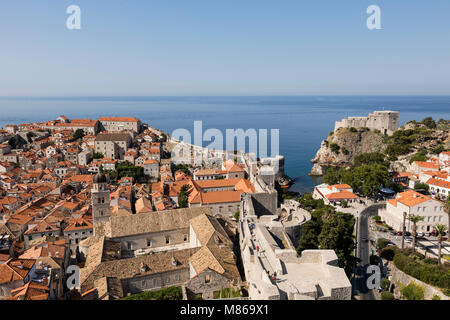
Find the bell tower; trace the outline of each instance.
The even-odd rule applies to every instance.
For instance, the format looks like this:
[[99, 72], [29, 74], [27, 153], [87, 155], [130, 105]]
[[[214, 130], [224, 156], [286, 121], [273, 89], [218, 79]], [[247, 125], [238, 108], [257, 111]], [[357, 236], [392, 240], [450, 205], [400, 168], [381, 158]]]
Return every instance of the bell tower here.
[[98, 222], [108, 221], [110, 214], [110, 194], [109, 190], [107, 186], [107, 181], [106, 177], [103, 173], [99, 173], [94, 176], [93, 183], [93, 189], [91, 190], [92, 208], [93, 220], [94, 224]]

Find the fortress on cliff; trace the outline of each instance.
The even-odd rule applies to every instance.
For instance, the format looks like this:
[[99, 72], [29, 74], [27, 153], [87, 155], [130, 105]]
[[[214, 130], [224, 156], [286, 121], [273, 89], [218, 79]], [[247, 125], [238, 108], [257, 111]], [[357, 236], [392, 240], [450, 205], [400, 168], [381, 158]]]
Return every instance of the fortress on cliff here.
[[399, 112], [395, 111], [386, 111], [375, 111], [372, 113], [370, 113], [368, 117], [349, 117], [335, 122], [335, 126], [334, 131], [342, 127], [346, 128], [355, 127], [353, 128], [362, 127], [366, 127], [372, 130], [378, 129], [383, 134], [392, 135], [399, 127]]

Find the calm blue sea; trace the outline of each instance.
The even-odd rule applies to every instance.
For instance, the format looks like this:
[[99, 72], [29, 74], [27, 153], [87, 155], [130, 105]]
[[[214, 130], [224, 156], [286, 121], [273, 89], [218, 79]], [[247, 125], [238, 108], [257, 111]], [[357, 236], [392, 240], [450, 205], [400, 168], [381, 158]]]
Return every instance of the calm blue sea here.
[[267, 96], [249, 97], [106, 97], [22, 98], [0, 98], [0, 127], [10, 124], [16, 124], [33, 121], [41, 121], [53, 119], [62, 114], [72, 118], [96, 118], [100, 116], [134, 116], [155, 127], [171, 133], [178, 128], [185, 128], [193, 132], [193, 120], [203, 120], [203, 131], [209, 128], [216, 128], [222, 131], [225, 137], [225, 129], [243, 128], [268, 129], [280, 129], [280, 153], [286, 157], [286, 173], [297, 181], [292, 190], [303, 192], [310, 189], [317, 181], [307, 175], [312, 166], [310, 162], [323, 139], [333, 130], [335, 121], [348, 116], [364, 116], [374, 110], [389, 109], [399, 111], [401, 124], [413, 119], [420, 120], [428, 116], [438, 119], [442, 118], [450, 119], [450, 96], [307, 96], [295, 97]]

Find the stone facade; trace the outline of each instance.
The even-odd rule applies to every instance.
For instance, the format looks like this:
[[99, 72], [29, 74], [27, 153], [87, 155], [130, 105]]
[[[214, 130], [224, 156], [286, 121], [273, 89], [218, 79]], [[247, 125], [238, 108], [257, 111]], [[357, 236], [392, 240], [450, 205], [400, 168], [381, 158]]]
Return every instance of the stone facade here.
[[379, 130], [383, 134], [392, 135], [399, 127], [399, 113], [395, 111], [375, 111], [367, 117], [349, 117], [335, 123], [335, 131], [341, 127], [348, 128], [352, 127], [356, 128], [361, 127], [366, 127], [372, 130]]
[[[257, 216], [251, 202], [243, 199], [243, 209], [239, 223], [239, 241], [245, 276], [248, 283], [250, 299], [263, 300], [351, 300], [351, 285], [343, 269], [338, 267], [338, 258], [333, 250], [303, 250], [301, 257], [298, 256], [294, 246], [283, 224], [277, 215], [265, 215]], [[307, 215], [304, 219], [299, 219], [297, 223], [301, 224], [307, 221]], [[290, 229], [295, 230], [295, 226], [291, 225]]]
[[109, 158], [114, 159], [123, 160], [126, 152], [131, 144], [132, 140], [130, 135], [126, 133], [117, 133], [113, 134], [111, 133], [109, 134], [99, 134], [96, 138], [94, 143], [95, 147], [94, 149], [95, 153], [101, 153], [105, 158]]
[[91, 190], [92, 202], [92, 212], [94, 224], [95, 223], [109, 220], [110, 214], [110, 193], [107, 187], [107, 183], [106, 178], [103, 174], [97, 174], [94, 178], [93, 190]]
[[111, 132], [119, 132], [125, 130], [132, 130], [138, 133], [141, 132], [142, 126], [142, 124], [140, 120], [135, 118], [129, 117], [101, 117], [103, 118], [99, 118], [99, 120], [105, 130]]
[[[378, 214], [385, 223], [393, 228], [397, 231], [401, 231], [403, 224], [403, 213], [406, 212], [407, 216], [412, 215], [418, 215], [424, 218], [424, 220], [417, 223], [417, 232], [431, 232], [436, 224], [441, 224], [448, 225], [448, 215], [443, 210], [443, 203], [430, 197], [418, 193], [410, 189], [409, 191], [398, 194], [396, 199], [388, 200], [385, 208], [380, 208]], [[406, 220], [406, 231], [411, 232], [413, 224], [408, 220]]]
[[207, 269], [201, 273], [197, 275], [194, 274], [192, 278], [185, 284], [187, 294], [189, 299], [193, 299], [197, 294], [201, 294], [202, 299], [214, 299], [216, 293], [216, 299], [222, 288], [228, 288], [233, 286], [233, 280], [224, 276], [219, 274], [211, 269]]

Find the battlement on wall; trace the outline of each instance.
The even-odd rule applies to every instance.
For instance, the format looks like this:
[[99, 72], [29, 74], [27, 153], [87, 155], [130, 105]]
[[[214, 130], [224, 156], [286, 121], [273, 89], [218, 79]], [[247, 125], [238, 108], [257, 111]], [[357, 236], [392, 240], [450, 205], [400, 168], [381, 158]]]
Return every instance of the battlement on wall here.
[[334, 131], [338, 130], [340, 128], [352, 128], [350, 127], [359, 128], [366, 127], [372, 130], [379, 130], [383, 134], [392, 135], [399, 127], [399, 112], [395, 111], [385, 110], [380, 111], [375, 111], [371, 113], [366, 117], [351, 117], [345, 118], [340, 121], [336, 121]]

